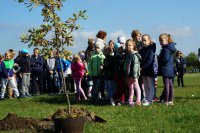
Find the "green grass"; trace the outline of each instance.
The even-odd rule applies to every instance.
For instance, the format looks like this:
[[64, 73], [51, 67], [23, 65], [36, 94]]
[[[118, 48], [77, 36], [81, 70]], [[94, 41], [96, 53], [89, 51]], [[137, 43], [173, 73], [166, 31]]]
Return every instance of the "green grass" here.
[[[136, 132], [159, 133], [183, 133], [181, 132], [190, 133], [196, 133], [200, 132], [200, 73], [196, 74], [187, 74], [184, 76], [185, 82], [186, 87], [182, 88], [178, 88], [176, 80], [175, 78], [175, 88], [174, 92], [175, 96], [175, 106], [170, 106], [160, 105], [156, 103], [149, 107], [136, 107], [132, 108], [127, 106], [116, 107], [112, 107], [107, 105], [93, 105], [89, 103], [76, 103], [72, 101], [72, 105], [78, 107], [82, 107], [86, 109], [91, 112], [95, 112], [99, 116], [108, 121], [104, 124], [100, 123], [86, 123], [85, 128], [85, 133], [132, 133]], [[59, 108], [66, 107], [66, 100], [64, 96], [53, 96], [43, 95], [41, 96], [27, 99], [7, 100], [0, 101], [0, 119], [4, 118], [9, 112], [13, 112], [17, 114], [22, 117], [44, 118], [53, 113]], [[159, 78], [158, 93], [157, 91], [158, 97], [161, 93], [163, 88], [162, 80], [163, 79]]]

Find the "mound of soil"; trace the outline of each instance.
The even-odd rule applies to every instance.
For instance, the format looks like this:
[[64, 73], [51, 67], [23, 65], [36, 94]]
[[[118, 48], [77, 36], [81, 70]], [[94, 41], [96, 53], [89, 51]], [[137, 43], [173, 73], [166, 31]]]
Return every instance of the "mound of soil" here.
[[53, 120], [57, 118], [67, 118], [69, 117], [73, 118], [80, 117], [84, 117], [85, 121], [92, 122], [107, 122], [104, 119], [94, 114], [96, 113], [92, 112], [89, 112], [86, 110], [82, 108], [77, 108], [71, 107], [71, 110], [70, 115], [67, 109], [66, 108], [62, 109], [59, 109], [53, 114], [47, 118], [45, 119], [47, 120], [51, 120], [49, 121]]
[[58, 109], [55, 113], [44, 119], [40, 120], [32, 118], [25, 118], [19, 117], [15, 114], [14, 113], [10, 113], [2, 120], [0, 120], [0, 131], [10, 131], [10, 130], [14, 131], [18, 131], [21, 133], [31, 132], [34, 133], [53, 133], [54, 131], [54, 120], [57, 118], [77, 117], [84, 117], [85, 120], [89, 122], [106, 122], [105, 120], [100, 117], [96, 116], [93, 112], [91, 113], [86, 110], [82, 108], [76, 108], [72, 107], [71, 109], [71, 113], [69, 114], [67, 109]]
[[11, 113], [9, 114], [2, 120], [0, 120], [0, 131], [11, 130], [25, 130], [27, 129], [32, 130], [36, 128], [38, 124], [39, 121], [35, 119], [31, 118], [21, 118], [16, 115], [16, 114]]

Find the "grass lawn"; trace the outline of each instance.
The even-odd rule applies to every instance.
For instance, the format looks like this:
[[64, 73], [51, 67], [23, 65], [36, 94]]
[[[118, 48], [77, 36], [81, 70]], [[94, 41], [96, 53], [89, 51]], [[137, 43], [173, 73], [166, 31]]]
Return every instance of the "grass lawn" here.
[[[185, 74], [184, 78], [186, 87], [182, 88], [178, 88], [176, 80], [175, 78], [175, 106], [170, 106], [160, 105], [156, 103], [149, 107], [130, 107], [126, 106], [114, 107], [107, 105], [93, 105], [89, 102], [81, 103], [76, 103], [72, 101], [72, 105], [76, 107], [82, 107], [86, 109], [91, 112], [96, 112], [94, 113], [108, 121], [104, 124], [100, 123], [86, 123], [85, 128], [85, 133], [132, 133], [137, 132], [158, 133], [162, 132], [163, 133], [183, 133], [181, 132], [190, 133], [200, 133], [200, 73], [196, 74]], [[22, 117], [44, 118], [55, 112], [59, 108], [66, 107], [66, 100], [64, 95], [54, 96], [43, 95], [41, 96], [26, 99], [8, 100], [10, 99], [0, 101], [0, 119], [4, 118], [9, 112], [13, 112]], [[163, 88], [162, 80], [163, 79], [159, 78], [159, 82], [157, 94], [159, 96]]]

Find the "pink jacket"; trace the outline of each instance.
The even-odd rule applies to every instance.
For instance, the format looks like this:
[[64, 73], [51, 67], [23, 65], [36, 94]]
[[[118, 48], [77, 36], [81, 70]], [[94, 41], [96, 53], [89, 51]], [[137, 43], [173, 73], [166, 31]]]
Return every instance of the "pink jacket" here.
[[84, 63], [79, 62], [77, 63], [72, 63], [71, 65], [72, 75], [73, 79], [81, 79], [84, 75], [84, 68], [85, 68], [83, 64]]

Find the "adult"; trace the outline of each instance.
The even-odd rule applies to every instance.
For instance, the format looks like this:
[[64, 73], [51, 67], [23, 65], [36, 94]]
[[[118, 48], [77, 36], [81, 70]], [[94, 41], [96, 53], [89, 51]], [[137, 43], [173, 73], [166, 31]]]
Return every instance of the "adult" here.
[[181, 51], [177, 51], [176, 54], [175, 62], [176, 64], [176, 69], [177, 73], [176, 71], [177, 79], [178, 87], [180, 87], [180, 81], [183, 88], [184, 86], [183, 76], [185, 71], [186, 63], [185, 59], [184, 59], [182, 54]]
[[34, 48], [33, 53], [33, 55], [31, 57], [31, 70], [32, 68], [31, 73], [32, 80], [31, 84], [32, 82], [31, 87], [32, 95], [37, 95], [41, 93], [43, 93], [43, 57], [39, 55], [39, 50], [38, 48]]
[[94, 42], [94, 46], [95, 45], [99, 44], [98, 45], [101, 50], [103, 50], [106, 44], [105, 42], [107, 34], [107, 32], [103, 31], [99, 31], [96, 36], [96, 38]]

